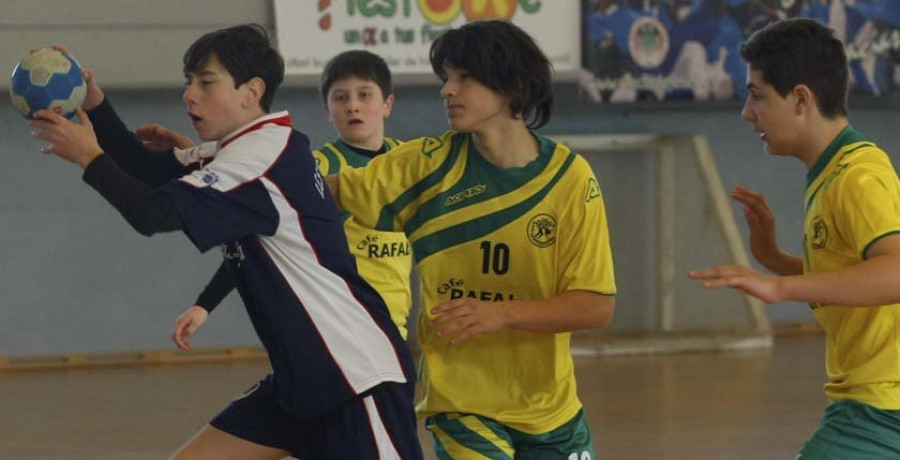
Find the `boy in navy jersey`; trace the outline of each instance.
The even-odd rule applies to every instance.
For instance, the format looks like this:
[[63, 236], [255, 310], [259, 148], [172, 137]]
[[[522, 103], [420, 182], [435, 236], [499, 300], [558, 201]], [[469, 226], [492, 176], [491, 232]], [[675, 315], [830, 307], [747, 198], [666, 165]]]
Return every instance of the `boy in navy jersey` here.
[[200, 140], [216, 142], [213, 158], [195, 162], [196, 158], [150, 152], [128, 131], [91, 77], [88, 95], [76, 123], [44, 110], [31, 123], [35, 136], [51, 143], [42, 149], [83, 167], [83, 179], [109, 201], [137, 231], [145, 235], [182, 230], [202, 252], [219, 245], [253, 324], [270, 357], [273, 372], [223, 411], [177, 452], [173, 458], [268, 459], [292, 455], [302, 458], [421, 458], [412, 408], [413, 364], [380, 296], [358, 276], [342, 230], [341, 220], [310, 154], [307, 137], [292, 129], [288, 113], [268, 113], [275, 90], [283, 79], [283, 63], [261, 27], [250, 25], [219, 30], [202, 36], [184, 53], [185, 105]]
[[[320, 93], [338, 137], [312, 152], [321, 175], [333, 174], [345, 169], [363, 167], [373, 158], [384, 153], [400, 144], [396, 139], [384, 136], [385, 120], [390, 114], [394, 101], [390, 69], [380, 56], [364, 50], [351, 50], [336, 55], [325, 65], [320, 82]], [[412, 258], [410, 245], [403, 233], [375, 231], [361, 226], [349, 216], [344, 215], [344, 226], [351, 254], [355, 256], [359, 273], [381, 296], [387, 305], [392, 319], [403, 337], [407, 338], [407, 320], [412, 307], [410, 276]], [[235, 287], [224, 262], [193, 305], [177, 319], [172, 339], [180, 349], [191, 350], [189, 338], [205, 324], [210, 314]], [[138, 137], [161, 149], [193, 149], [195, 142], [186, 136], [155, 123], [140, 127], [135, 131]], [[176, 154], [203, 156], [215, 151], [207, 144], [190, 151], [175, 150]]]

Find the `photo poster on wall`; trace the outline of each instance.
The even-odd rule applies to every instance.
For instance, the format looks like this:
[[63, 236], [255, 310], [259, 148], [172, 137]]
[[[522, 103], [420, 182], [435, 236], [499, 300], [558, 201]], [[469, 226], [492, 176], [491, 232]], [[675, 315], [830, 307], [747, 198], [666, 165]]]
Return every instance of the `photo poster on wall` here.
[[581, 67], [580, 23], [582, 14], [579, 0], [274, 0], [274, 7], [279, 50], [284, 58], [287, 75], [318, 76], [329, 59], [342, 52], [353, 49], [364, 49], [382, 56], [395, 75], [433, 73], [428, 59], [431, 43], [444, 31], [473, 20], [496, 19], [510, 20], [533, 36], [548, 57], [557, 73], [564, 72], [574, 75]]
[[775, 20], [794, 17], [808, 17], [831, 27], [845, 45], [850, 71], [852, 97], [875, 98], [898, 97], [900, 90], [900, 0], [582, 0], [582, 67], [578, 72], [579, 91], [583, 99], [599, 103], [633, 102], [742, 100], [746, 98], [747, 67], [740, 55], [740, 46], [753, 32]]

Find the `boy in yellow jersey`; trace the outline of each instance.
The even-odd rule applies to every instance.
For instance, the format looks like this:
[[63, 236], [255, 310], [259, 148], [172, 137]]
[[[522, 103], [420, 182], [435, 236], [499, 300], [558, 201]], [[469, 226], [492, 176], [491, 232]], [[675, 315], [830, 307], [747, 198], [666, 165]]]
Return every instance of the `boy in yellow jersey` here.
[[[334, 174], [347, 169], [365, 166], [372, 158], [400, 145], [399, 141], [384, 136], [384, 121], [390, 115], [394, 100], [390, 70], [382, 58], [368, 51], [354, 50], [338, 54], [326, 64], [320, 79], [320, 92], [331, 122], [340, 136], [312, 153], [322, 174]], [[412, 260], [410, 243], [402, 232], [377, 231], [363, 227], [344, 212], [344, 227], [350, 251], [355, 257], [360, 275], [381, 295], [388, 307], [391, 317], [404, 339], [407, 338], [407, 321], [412, 305], [410, 289], [410, 275]], [[179, 317], [173, 335], [176, 345], [185, 350], [190, 350], [189, 337], [206, 322], [208, 315], [235, 286], [223, 264], [192, 307]], [[190, 148], [193, 143], [188, 138], [154, 123], [140, 128], [135, 132], [146, 142], [164, 148]], [[203, 156], [202, 152], [195, 151], [190, 154]]]
[[566, 147], [531, 131], [549, 121], [553, 102], [550, 63], [530, 36], [511, 23], [500, 21], [472, 22], [445, 33], [432, 44], [430, 58], [434, 72], [445, 82], [441, 91], [452, 131], [441, 136], [418, 139], [370, 162], [366, 168], [348, 170], [325, 179], [342, 205], [362, 224], [384, 230], [402, 230], [408, 235], [423, 283], [424, 302], [417, 329], [424, 359], [421, 371], [424, 396], [417, 410], [434, 438], [437, 457], [460, 459], [593, 459], [594, 445], [577, 392], [569, 346], [571, 330], [606, 327], [613, 315], [615, 286], [604, 204], [595, 176], [586, 161]]
[[[384, 121], [390, 114], [394, 102], [390, 71], [385, 61], [379, 56], [367, 51], [355, 50], [342, 53], [331, 59], [321, 74], [320, 92], [331, 122], [340, 136], [312, 153], [322, 175], [335, 174], [347, 169], [365, 166], [371, 159], [400, 145], [400, 141], [384, 136]], [[380, 293], [389, 308], [391, 317], [403, 336], [407, 338], [407, 321], [412, 305], [410, 286], [410, 274], [412, 263], [411, 245], [402, 232], [376, 231], [362, 226], [345, 212], [344, 227], [351, 253], [355, 256], [360, 275]]]
[[831, 402], [819, 426], [800, 452], [799, 459], [877, 459], [900, 458], [900, 183], [886, 153], [848, 124], [846, 103], [849, 73], [843, 46], [830, 29], [810, 19], [792, 19], [773, 23], [752, 35], [740, 50], [749, 67], [748, 96], [741, 116], [751, 124], [771, 155], [796, 157], [808, 167], [805, 203], [804, 258], [794, 257], [780, 250], [775, 240], [774, 218], [762, 194], [740, 187], [732, 195], [745, 206], [745, 216], [750, 229], [750, 246], [755, 259], [778, 276], [770, 276], [742, 266], [724, 266], [690, 272], [690, 278], [705, 280], [706, 288], [734, 287], [770, 303], [786, 300], [807, 301], [826, 333], [826, 368], [829, 380], [824, 390]]

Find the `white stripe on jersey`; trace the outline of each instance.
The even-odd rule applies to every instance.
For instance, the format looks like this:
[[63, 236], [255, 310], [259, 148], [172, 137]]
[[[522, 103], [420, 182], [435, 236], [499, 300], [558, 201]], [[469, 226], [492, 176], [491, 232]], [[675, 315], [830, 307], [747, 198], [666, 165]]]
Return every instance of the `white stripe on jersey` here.
[[[210, 186], [218, 191], [227, 192], [264, 174], [278, 159], [288, 142], [292, 131], [290, 127], [270, 123], [263, 125], [254, 131], [253, 135], [234, 138], [224, 147], [215, 152], [208, 152], [211, 147], [217, 148], [224, 142], [200, 144], [196, 153], [197, 159], [214, 158], [201, 169], [184, 176], [180, 180], [199, 188]], [[282, 117], [287, 116], [286, 111], [261, 117], [234, 132], [238, 134], [249, 127]]]
[[368, 396], [363, 399], [364, 404], [366, 408], [369, 420], [375, 439], [378, 451], [378, 459], [392, 460], [401, 458], [393, 443], [381, 418], [376, 405], [372, 396]]
[[396, 351], [389, 339], [366, 310], [353, 295], [345, 280], [319, 264], [313, 249], [300, 230], [299, 217], [275, 184], [265, 177], [260, 180], [265, 186], [280, 216], [278, 228], [273, 236], [259, 236], [259, 240], [306, 310], [334, 359], [354, 390], [359, 393], [385, 381], [406, 382]]
[[[353, 389], [358, 393], [385, 381], [406, 382], [397, 353], [388, 337], [354, 296], [346, 282], [339, 276], [319, 264], [313, 249], [302, 233], [299, 216], [278, 187], [263, 175], [278, 159], [288, 143], [292, 131], [291, 127], [269, 124], [261, 127], [251, 136], [236, 137], [218, 152], [213, 160], [202, 169], [180, 179], [196, 187], [209, 187], [223, 192], [227, 192], [247, 182], [258, 179], [266, 188], [279, 216], [279, 224], [273, 236], [258, 236], [259, 241], [304, 307], [338, 366]], [[287, 115], [279, 113], [258, 119], [246, 126]]]

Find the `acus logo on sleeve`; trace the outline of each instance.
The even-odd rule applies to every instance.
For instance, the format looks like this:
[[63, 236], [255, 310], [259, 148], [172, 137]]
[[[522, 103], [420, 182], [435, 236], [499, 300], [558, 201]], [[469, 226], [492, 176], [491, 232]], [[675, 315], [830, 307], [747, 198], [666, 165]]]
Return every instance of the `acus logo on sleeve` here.
[[592, 177], [588, 179], [587, 188], [585, 196], [585, 202], [588, 203], [600, 197], [601, 195], [599, 186], [596, 180]]
[[422, 153], [430, 159], [434, 153], [441, 148], [444, 144], [443, 140], [439, 138], [433, 137], [428, 137], [423, 139], [422, 146]]

